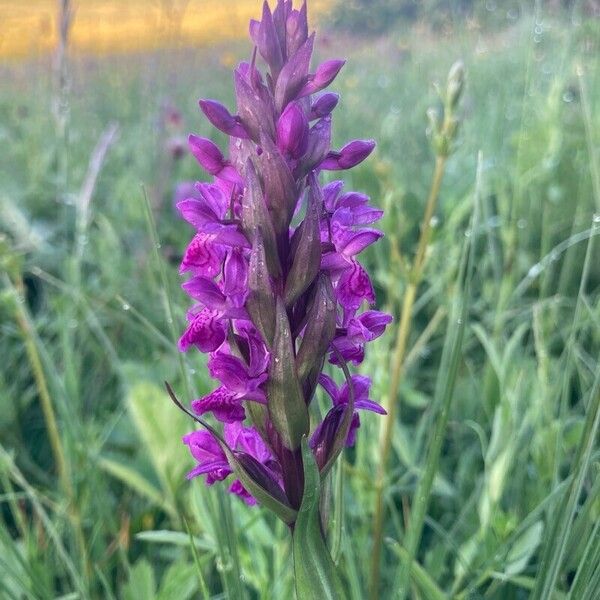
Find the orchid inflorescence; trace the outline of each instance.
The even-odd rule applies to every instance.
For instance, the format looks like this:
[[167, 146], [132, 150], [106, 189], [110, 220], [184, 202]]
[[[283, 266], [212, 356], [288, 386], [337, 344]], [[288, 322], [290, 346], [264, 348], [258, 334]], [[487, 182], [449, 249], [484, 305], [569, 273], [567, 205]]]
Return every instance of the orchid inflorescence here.
[[[358, 410], [386, 413], [379, 404], [369, 399], [370, 378], [349, 373], [347, 363], [361, 364], [366, 344], [381, 335], [392, 316], [361, 306], [375, 303], [374, 286], [356, 257], [383, 234], [369, 225], [381, 218], [383, 212], [368, 205], [368, 196], [357, 192], [344, 192], [341, 180], [320, 185], [319, 172], [350, 169], [368, 157], [375, 145], [371, 140], [353, 140], [338, 151], [331, 150], [331, 114], [339, 99], [337, 94], [322, 91], [334, 80], [345, 61], [327, 60], [309, 73], [315, 35], [308, 32], [306, 3], [294, 10], [291, 0], [279, 0], [273, 12], [265, 1], [261, 21], [251, 21], [250, 32], [255, 48], [251, 61], [241, 63], [234, 71], [237, 116], [216, 100], [201, 100], [199, 105], [211, 124], [229, 136], [229, 158], [211, 140], [190, 134], [189, 147], [194, 157], [213, 178], [212, 183], [196, 183], [190, 196], [177, 203], [178, 211], [197, 230], [183, 256], [180, 271], [192, 275], [182, 286], [196, 303], [187, 315], [188, 325], [178, 344], [183, 352], [192, 346], [209, 355], [208, 371], [221, 384], [213, 392], [192, 402], [193, 414], [206, 427], [183, 437], [197, 463], [187, 478], [203, 475], [208, 486], [236, 474], [229, 491], [242, 497], [248, 504], [263, 503], [292, 525], [303, 496], [304, 476], [301, 442], [306, 437], [322, 478], [329, 470], [345, 445], [353, 445], [359, 423]], [[331, 400], [331, 408], [311, 432], [310, 405], [319, 384]], [[326, 360], [344, 371], [339, 383], [322, 371]], [[223, 437], [202, 419], [209, 412], [223, 424]], [[257, 50], [269, 69], [263, 77], [257, 66]]]

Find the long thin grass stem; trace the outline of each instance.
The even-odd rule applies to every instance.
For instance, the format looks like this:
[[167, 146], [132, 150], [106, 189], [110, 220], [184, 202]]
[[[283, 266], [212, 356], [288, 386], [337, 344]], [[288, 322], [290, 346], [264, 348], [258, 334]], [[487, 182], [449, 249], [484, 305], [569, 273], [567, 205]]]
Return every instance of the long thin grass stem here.
[[442, 354], [441, 363], [435, 389], [434, 406], [436, 413], [431, 439], [424, 467], [415, 491], [410, 520], [407, 529], [404, 543], [407, 553], [407, 560], [398, 568], [393, 589], [398, 590], [397, 597], [402, 600], [406, 597], [411, 579], [411, 566], [415, 560], [424, 525], [435, 476], [437, 472], [454, 394], [454, 387], [462, 354], [462, 346], [471, 297], [471, 281], [473, 276], [475, 260], [476, 233], [478, 229], [480, 200], [482, 185], [482, 157], [479, 153], [473, 214], [470, 228], [471, 234], [465, 245], [458, 282], [463, 282], [452, 314], [453, 318], [447, 333]]
[[431, 221], [436, 209], [447, 160], [446, 156], [437, 156], [432, 183], [421, 227], [421, 231], [414, 263], [410, 273], [408, 286], [404, 295], [399, 326], [391, 366], [391, 378], [388, 396], [388, 413], [380, 440], [379, 462], [376, 479], [376, 490], [375, 509], [373, 521], [373, 547], [371, 563], [369, 597], [374, 600], [378, 597], [380, 584], [380, 567], [383, 538], [385, 475], [391, 449], [393, 432], [399, 409], [398, 393], [403, 372], [407, 350], [407, 344], [412, 326], [412, 313], [418, 287], [422, 277], [426, 259], [426, 253], [431, 235]]

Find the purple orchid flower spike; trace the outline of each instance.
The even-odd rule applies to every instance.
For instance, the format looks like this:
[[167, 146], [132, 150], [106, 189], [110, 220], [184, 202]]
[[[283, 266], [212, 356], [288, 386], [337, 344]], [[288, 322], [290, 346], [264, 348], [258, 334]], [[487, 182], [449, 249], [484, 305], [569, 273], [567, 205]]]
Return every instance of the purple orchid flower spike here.
[[[251, 60], [235, 68], [234, 81], [237, 106], [233, 112], [216, 100], [200, 100], [200, 108], [213, 126], [230, 137], [228, 157], [213, 141], [193, 135], [188, 139], [191, 153], [214, 180], [198, 184], [182, 197], [182, 186], [176, 207], [195, 233], [183, 257], [180, 271], [190, 276], [182, 287], [195, 303], [187, 313], [188, 325], [178, 344], [182, 352], [194, 347], [209, 355], [208, 372], [219, 383], [214, 391], [192, 402], [192, 416], [206, 427], [183, 438], [197, 464], [187, 477], [203, 476], [208, 485], [232, 477], [231, 491], [249, 504], [262, 503], [293, 527], [309, 481], [311, 460], [324, 478], [344, 446], [354, 444], [359, 424], [358, 411], [386, 414], [379, 404], [369, 398], [370, 378], [348, 372], [348, 364], [362, 362], [367, 344], [382, 335], [392, 316], [369, 308], [377, 300], [368, 272], [358, 260], [363, 251], [383, 236], [373, 225], [382, 215], [382, 211], [369, 205], [369, 198], [360, 192], [342, 192], [342, 181], [322, 185], [318, 179], [323, 170], [348, 170], [365, 160], [376, 146], [372, 140], [354, 140], [335, 152], [331, 147], [332, 115], [340, 96], [325, 89], [335, 80], [345, 61], [328, 59], [310, 71], [315, 35], [308, 30], [306, 3], [296, 10], [290, 0], [278, 0], [273, 10], [265, 1], [260, 21], [251, 21], [250, 34], [256, 48]], [[319, 384], [332, 401], [331, 409], [311, 433], [311, 404]], [[212, 416], [223, 427], [222, 435], [203, 419]], [[322, 373], [325, 365], [339, 375]], [[261, 60], [267, 65], [263, 74], [258, 67]]]

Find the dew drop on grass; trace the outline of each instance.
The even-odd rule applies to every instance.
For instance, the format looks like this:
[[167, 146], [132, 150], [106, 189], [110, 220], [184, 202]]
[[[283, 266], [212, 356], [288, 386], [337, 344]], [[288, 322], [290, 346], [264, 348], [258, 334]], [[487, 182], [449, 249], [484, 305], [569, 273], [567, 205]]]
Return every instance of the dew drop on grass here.
[[599, 224], [600, 222], [600, 213], [595, 213], [593, 216], [593, 223], [595, 224]]
[[123, 311], [129, 311], [131, 307], [128, 303], [123, 303], [121, 307]]
[[526, 228], [528, 224], [526, 219], [519, 219], [517, 222], [517, 228], [522, 230]]
[[572, 91], [568, 90], [563, 93], [563, 94], [562, 98], [565, 103], [570, 103], [574, 101], [574, 95]]

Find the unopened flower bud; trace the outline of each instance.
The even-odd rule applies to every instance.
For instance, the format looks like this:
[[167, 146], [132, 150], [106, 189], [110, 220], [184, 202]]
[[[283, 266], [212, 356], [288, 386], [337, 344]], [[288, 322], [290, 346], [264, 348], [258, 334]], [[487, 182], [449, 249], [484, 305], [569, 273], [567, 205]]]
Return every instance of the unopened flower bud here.
[[248, 134], [237, 118], [230, 114], [226, 107], [222, 104], [213, 100], [208, 99], [204, 100], [200, 100], [199, 104], [203, 112], [212, 124], [220, 130], [225, 133], [232, 136], [242, 138], [247, 138]]
[[282, 114], [277, 123], [277, 144], [281, 151], [289, 154], [292, 158], [297, 158], [305, 153], [308, 141], [308, 120], [301, 106], [296, 102], [290, 102]]
[[299, 97], [301, 97], [320, 91], [332, 83], [345, 63], [345, 60], [328, 60], [320, 65], [313, 76], [309, 76], [309, 80], [299, 93]]
[[369, 156], [375, 147], [375, 142], [372, 140], [354, 140], [346, 145], [339, 152], [331, 152], [320, 165], [320, 168], [326, 170], [344, 170], [349, 169], [359, 164]]
[[464, 88], [465, 78], [465, 70], [464, 63], [460, 60], [452, 65], [448, 75], [446, 97], [447, 108], [453, 112], [457, 106]]
[[328, 116], [332, 112], [339, 102], [339, 95], [331, 92], [326, 92], [317, 97], [311, 107], [310, 118], [311, 120]]

